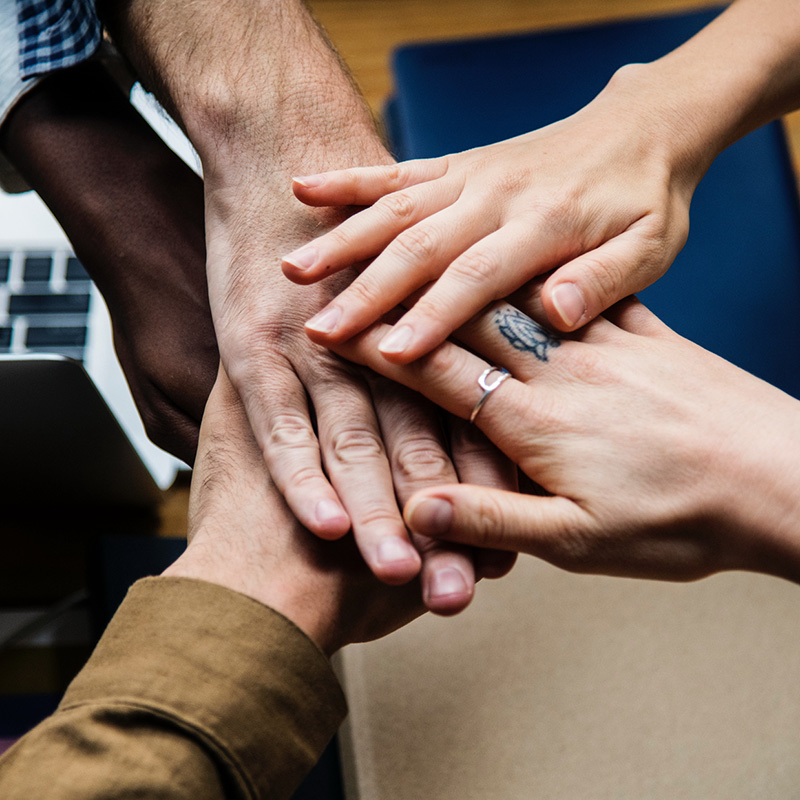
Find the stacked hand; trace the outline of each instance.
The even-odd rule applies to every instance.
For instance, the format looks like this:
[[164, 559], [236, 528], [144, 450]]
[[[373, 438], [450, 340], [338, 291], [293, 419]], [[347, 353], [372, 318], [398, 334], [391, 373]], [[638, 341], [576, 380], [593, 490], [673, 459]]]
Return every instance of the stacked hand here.
[[[325, 539], [342, 537], [351, 526], [361, 553], [373, 572], [388, 583], [404, 583], [421, 571], [424, 596], [430, 608], [443, 614], [458, 611], [471, 600], [476, 575], [470, 552], [460, 547], [419, 539], [412, 544], [398, 508], [417, 489], [459, 479], [513, 488], [513, 476], [483, 440], [466, 447], [465, 438], [456, 431], [452, 462], [436, 410], [413, 395], [344, 362], [326, 350], [309, 342], [303, 331], [304, 320], [331, 298], [331, 287], [318, 287], [310, 292], [291, 285], [279, 277], [277, 254], [284, 243], [300, 241], [322, 223], [264, 181], [219, 188], [230, 180], [231, 169], [223, 176], [207, 175], [208, 269], [211, 299], [223, 362], [228, 366], [273, 480], [302, 525]], [[506, 557], [490, 557], [489, 574], [503, 574], [512, 566]], [[241, 196], [252, 199], [265, 217], [252, 218], [241, 210]]]
[[51, 75], [20, 101], [2, 128], [2, 148], [51, 209], [69, 237], [75, 251], [104, 296], [112, 318], [116, 349], [150, 439], [189, 463], [193, 462], [202, 411], [213, 383], [219, 359], [208, 302], [205, 269], [202, 182], [151, 130], [99, 65], [86, 64]]
[[417, 580], [399, 588], [387, 586], [370, 574], [351, 537], [335, 542], [323, 541], [303, 528], [285, 504], [270, 477], [251, 432], [241, 402], [223, 371], [219, 374], [204, 416], [190, 506], [189, 543], [186, 552], [163, 574], [203, 579], [246, 594], [278, 611], [298, 625], [328, 655], [348, 643], [366, 641], [383, 636], [419, 615], [424, 609]]
[[[756, 570], [800, 580], [800, 537], [796, 536], [800, 507], [800, 407], [796, 400], [676, 335], [634, 299], [622, 303], [575, 335], [558, 338], [519, 309], [502, 302], [493, 306], [456, 334], [474, 353], [448, 342], [410, 365], [394, 365], [382, 357], [377, 345], [392, 328], [381, 323], [336, 348], [338, 352], [418, 391], [458, 416], [468, 417], [483, 393], [476, 380], [489, 365], [501, 365], [513, 374], [489, 395], [474, 421], [548, 496], [531, 496], [489, 488], [451, 485], [417, 492], [405, 507], [405, 519], [413, 530], [460, 543], [531, 553], [573, 571], [685, 580], [728, 569]], [[518, 296], [517, 303], [541, 319], [541, 306]]]
[[623, 70], [589, 106], [567, 119], [523, 136], [455, 155], [382, 167], [343, 170], [295, 179], [293, 188], [298, 198], [309, 205], [371, 206], [283, 259], [284, 274], [297, 283], [317, 281], [346, 267], [373, 259], [359, 278], [308, 324], [309, 336], [328, 346], [355, 335], [421, 287], [430, 288], [379, 346], [389, 360], [404, 364], [430, 351], [490, 302], [505, 297], [538, 275], [555, 270], [543, 285], [542, 298], [550, 323], [563, 331], [573, 331], [622, 298], [649, 285], [666, 271], [687, 238], [689, 201], [702, 172], [681, 160], [680, 137], [665, 136], [665, 125], [656, 114], [634, 102], [629, 86], [637, 80]]
[[[132, 0], [123, 4], [105, 3], [108, 24], [118, 45], [183, 126], [201, 158], [204, 176], [208, 290], [221, 361], [242, 401], [269, 473], [301, 524], [322, 538], [337, 538], [352, 529], [362, 555], [375, 574], [391, 584], [407, 581], [420, 572], [424, 598], [431, 609], [444, 613], [460, 610], [471, 600], [476, 573], [471, 550], [437, 542], [411, 541], [396, 503], [418, 488], [458, 479], [514, 487], [514, 471], [483, 441], [454, 432], [452, 449], [444, 439], [438, 412], [356, 369], [307, 340], [302, 325], [350, 282], [351, 276], [341, 275], [337, 285], [309, 292], [284, 281], [278, 256], [343, 220], [344, 213], [305, 208], [290, 194], [288, 177], [302, 164], [308, 169], [389, 162], [367, 111], [302, 2], [233, 2], [223, 8], [211, 1], [177, 6], [164, 0]], [[479, 573], [502, 574], [514, 561], [504, 554], [484, 554], [478, 564]]]

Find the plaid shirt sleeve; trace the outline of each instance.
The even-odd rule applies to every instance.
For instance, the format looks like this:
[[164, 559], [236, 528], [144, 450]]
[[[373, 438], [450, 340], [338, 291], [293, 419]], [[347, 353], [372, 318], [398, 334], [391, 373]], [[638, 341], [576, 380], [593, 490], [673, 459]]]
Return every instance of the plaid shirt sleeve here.
[[25, 79], [77, 64], [93, 55], [100, 45], [102, 38], [102, 26], [95, 11], [94, 0], [16, 0], [18, 17], [19, 59], [20, 75]]

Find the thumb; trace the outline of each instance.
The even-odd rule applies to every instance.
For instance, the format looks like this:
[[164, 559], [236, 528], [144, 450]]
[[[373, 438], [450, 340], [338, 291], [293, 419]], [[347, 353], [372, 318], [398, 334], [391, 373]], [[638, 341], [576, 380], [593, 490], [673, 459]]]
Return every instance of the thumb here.
[[544, 284], [541, 299], [550, 324], [563, 331], [573, 331], [586, 324], [615, 303], [649, 285], [663, 275], [677, 252], [668, 252], [663, 242], [643, 233], [640, 227], [636, 226], [560, 267]]
[[411, 497], [404, 509], [404, 518], [410, 529], [416, 533], [479, 547], [522, 552], [558, 561], [558, 553], [577, 532], [587, 528], [586, 512], [567, 498], [556, 496], [545, 497], [524, 495], [514, 492], [473, 485], [457, 484], [420, 491]]

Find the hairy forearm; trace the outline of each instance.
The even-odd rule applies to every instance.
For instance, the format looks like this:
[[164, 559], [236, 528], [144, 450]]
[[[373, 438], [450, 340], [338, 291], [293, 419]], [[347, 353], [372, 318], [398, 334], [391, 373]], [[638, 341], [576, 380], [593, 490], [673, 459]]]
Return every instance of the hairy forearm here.
[[199, 0], [189, 3], [175, 3], [170, 0], [108, 0], [98, 5], [114, 36], [144, 80], [182, 124], [201, 155], [206, 173], [215, 168], [218, 159], [234, 161], [246, 141], [260, 157], [273, 163], [282, 181], [286, 174], [332, 168], [339, 165], [387, 160], [367, 109], [327, 39], [300, 0]]

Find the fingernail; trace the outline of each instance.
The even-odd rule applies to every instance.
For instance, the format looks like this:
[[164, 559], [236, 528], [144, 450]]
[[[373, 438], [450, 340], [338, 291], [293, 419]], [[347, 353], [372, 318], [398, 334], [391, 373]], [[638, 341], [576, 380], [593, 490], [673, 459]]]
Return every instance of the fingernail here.
[[440, 598], [455, 595], [464, 594], [470, 590], [463, 575], [457, 570], [453, 568], [445, 568], [434, 573], [431, 579], [430, 592], [430, 596]]
[[406, 516], [408, 524], [415, 532], [430, 535], [439, 535], [450, 531], [453, 519], [453, 507], [449, 501], [439, 498], [423, 498], [407, 510]]
[[388, 334], [384, 337], [378, 345], [378, 350], [383, 353], [390, 353], [394, 354], [401, 353], [405, 350], [410, 342], [413, 335], [413, 330], [410, 326], [401, 325], [396, 327]]
[[552, 293], [552, 299], [554, 307], [564, 323], [565, 327], [572, 328], [580, 321], [584, 314], [586, 309], [585, 301], [582, 293], [578, 286], [572, 283], [563, 283], [556, 286]]
[[316, 519], [320, 522], [330, 522], [335, 520], [346, 519], [346, 514], [336, 501], [325, 499], [318, 502], [315, 509], [315, 513]]
[[318, 175], [295, 177], [293, 177], [292, 181], [306, 188], [316, 188], [325, 182], [325, 175]]
[[310, 320], [306, 324], [306, 328], [313, 330], [320, 333], [332, 333], [336, 328], [341, 316], [341, 311], [338, 307], [334, 306], [324, 310]]
[[288, 263], [301, 270], [305, 270], [311, 268], [318, 261], [318, 250], [314, 247], [304, 247], [282, 258], [283, 261]]
[[379, 565], [394, 564], [417, 559], [417, 555], [416, 551], [410, 543], [398, 537], [390, 537], [382, 540], [378, 546], [376, 560]]

